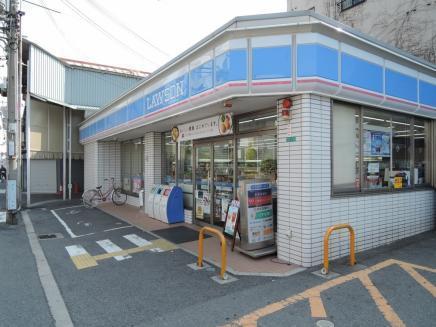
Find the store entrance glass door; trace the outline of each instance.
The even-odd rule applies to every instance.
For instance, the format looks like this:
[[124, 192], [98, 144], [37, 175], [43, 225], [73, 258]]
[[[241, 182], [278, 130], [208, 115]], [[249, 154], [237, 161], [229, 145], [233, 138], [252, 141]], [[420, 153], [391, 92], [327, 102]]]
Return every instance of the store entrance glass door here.
[[211, 216], [211, 177], [212, 151], [211, 144], [195, 145], [195, 185], [194, 194], [195, 220], [204, 221], [210, 224]]
[[213, 145], [213, 155], [214, 153], [213, 169], [213, 224], [219, 226], [224, 226], [224, 223], [227, 211], [227, 207], [229, 203], [233, 198], [234, 182], [234, 174], [233, 163], [234, 153], [233, 142], [230, 140], [225, 142], [215, 143]]
[[197, 221], [219, 226], [223, 226], [228, 203], [233, 199], [234, 193], [234, 148], [232, 140], [195, 145], [195, 208], [194, 213]]

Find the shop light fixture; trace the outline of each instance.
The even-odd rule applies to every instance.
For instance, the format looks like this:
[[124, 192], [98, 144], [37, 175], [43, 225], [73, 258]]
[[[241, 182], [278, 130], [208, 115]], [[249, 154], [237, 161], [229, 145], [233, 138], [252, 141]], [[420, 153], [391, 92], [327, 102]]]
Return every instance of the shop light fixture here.
[[239, 124], [243, 124], [253, 122], [253, 119], [249, 119], [251, 120], [241, 121], [239, 121]]
[[270, 115], [272, 116], [268, 116], [256, 118], [255, 117], [254, 121], [258, 121], [272, 118], [276, 118], [278, 116], [276, 115]]
[[377, 118], [364, 116], [364, 119], [373, 120], [377, 121], [386, 122], [386, 120], [384, 119]]

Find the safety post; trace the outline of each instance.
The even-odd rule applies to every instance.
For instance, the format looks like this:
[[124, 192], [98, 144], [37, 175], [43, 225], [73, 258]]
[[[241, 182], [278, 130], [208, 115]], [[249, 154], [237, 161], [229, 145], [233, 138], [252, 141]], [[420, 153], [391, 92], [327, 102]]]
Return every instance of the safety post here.
[[348, 224], [338, 224], [332, 226], [328, 228], [324, 236], [324, 257], [323, 261], [324, 263], [324, 267], [321, 271], [321, 273], [325, 275], [329, 273], [329, 238], [333, 231], [341, 229], [348, 229], [350, 234], [350, 266], [351, 266], [355, 265], [356, 261], [355, 256], [355, 234], [353, 228]]
[[199, 251], [197, 264], [198, 268], [203, 266], [204, 245], [203, 246], [204, 240], [204, 233], [207, 232], [215, 235], [220, 239], [221, 247], [221, 266], [220, 277], [222, 280], [226, 279], [226, 274], [225, 276], [226, 268], [226, 240], [223, 234], [219, 231], [213, 228], [209, 227], [202, 227], [199, 233], [199, 242], [198, 253]]

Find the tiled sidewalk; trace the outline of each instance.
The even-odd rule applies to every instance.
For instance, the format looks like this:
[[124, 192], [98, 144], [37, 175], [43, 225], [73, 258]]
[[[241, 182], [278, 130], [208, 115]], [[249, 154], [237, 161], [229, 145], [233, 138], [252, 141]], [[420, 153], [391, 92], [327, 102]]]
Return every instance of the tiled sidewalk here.
[[[303, 270], [299, 265], [278, 263], [276, 256], [269, 256], [257, 259], [251, 258], [237, 251], [231, 251], [231, 240], [226, 243], [228, 248], [227, 255], [227, 269], [230, 273], [238, 275], [254, 275], [277, 276], [286, 276], [291, 275]], [[127, 222], [145, 231], [151, 232], [167, 228], [172, 228], [178, 226], [184, 226], [199, 231], [201, 227], [196, 225], [181, 223], [169, 225], [149, 217], [145, 214], [143, 210], [130, 205], [116, 206], [111, 203], [105, 203], [98, 206], [101, 210]], [[220, 248], [219, 243], [215, 237], [211, 237], [204, 240], [204, 250], [205, 260], [219, 266], [220, 264]], [[198, 255], [198, 241], [194, 241], [178, 244], [179, 247], [195, 255]]]

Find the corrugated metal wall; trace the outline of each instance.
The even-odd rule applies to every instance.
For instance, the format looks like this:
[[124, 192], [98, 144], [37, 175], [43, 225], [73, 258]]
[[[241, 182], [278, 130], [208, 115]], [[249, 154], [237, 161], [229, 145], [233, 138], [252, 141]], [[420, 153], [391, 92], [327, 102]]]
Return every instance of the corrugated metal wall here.
[[83, 106], [100, 107], [108, 103], [123, 93], [137, 84], [142, 79], [138, 77], [127, 76], [72, 67], [68, 67], [56, 58], [40, 48], [30, 45], [31, 85], [31, 93], [48, 99], [72, 105]]
[[61, 102], [64, 102], [65, 96], [65, 80], [66, 70], [64, 65], [57, 59], [46, 52], [36, 47], [32, 46], [30, 48], [31, 57], [30, 55], [31, 69], [31, 93], [42, 97]]
[[101, 107], [106, 104], [137, 84], [140, 80], [128, 77], [106, 73], [68, 67], [66, 71], [67, 91], [65, 102], [69, 103], [73, 103], [77, 105]]

